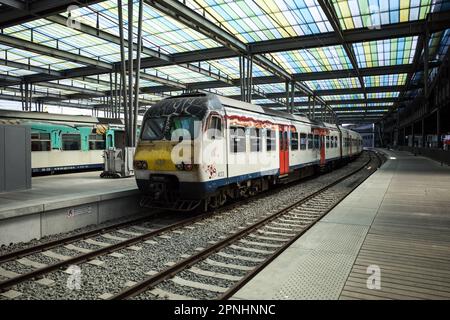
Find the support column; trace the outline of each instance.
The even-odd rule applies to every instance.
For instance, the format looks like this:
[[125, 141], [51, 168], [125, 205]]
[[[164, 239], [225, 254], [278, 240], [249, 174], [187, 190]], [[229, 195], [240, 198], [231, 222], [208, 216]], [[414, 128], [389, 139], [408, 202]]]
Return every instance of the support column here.
[[137, 121], [139, 109], [139, 104], [140, 82], [140, 74], [141, 62], [142, 40], [142, 31], [143, 9], [143, 0], [140, 0], [139, 3], [138, 37], [137, 54], [136, 77], [135, 104], [134, 102], [135, 108], [134, 112], [133, 131], [133, 146], [136, 146], [137, 140]]
[[425, 119], [423, 118], [421, 122], [422, 128], [422, 138], [421, 147], [426, 147], [426, 143], [425, 140], [426, 136], [425, 131]]
[[424, 48], [423, 60], [424, 68], [424, 85], [425, 105], [426, 109], [427, 109], [429, 93], [428, 91], [429, 87], [428, 83], [429, 65], [429, 32], [428, 27], [425, 27]]
[[291, 84], [291, 95], [290, 112], [292, 115], [294, 111], [295, 99], [295, 83], [292, 79]]
[[251, 103], [252, 97], [252, 85], [253, 57], [254, 56], [250, 55], [247, 58], [247, 66], [246, 83], [247, 89], [246, 87], [247, 98], [246, 102], [247, 102]]
[[437, 118], [436, 126], [437, 142], [437, 146], [440, 150], [441, 149], [443, 148], [441, 136], [441, 125], [440, 109], [438, 108], [436, 112], [436, 120]]
[[129, 126], [128, 119], [127, 96], [126, 72], [125, 48], [125, 43], [123, 29], [124, 31], [123, 16], [123, 11], [122, 0], [118, 0], [118, 10], [119, 26], [121, 59], [121, 76], [120, 83], [121, 81], [122, 98], [121, 105], [123, 105], [124, 120], [125, 128], [125, 145], [128, 146], [129, 144]]
[[316, 120], [315, 119], [315, 110], [316, 102], [315, 95], [313, 95], [313, 101], [312, 99], [313, 103], [312, 114], [312, 119]]
[[290, 89], [289, 82], [287, 79], [285, 82], [285, 95], [286, 93], [285, 97], [286, 111], [288, 113], [290, 112], [290, 108], [289, 104], [290, 96], [289, 91]]
[[414, 123], [412, 123], [411, 128], [412, 145], [413, 148], [415, 145], [414, 141], [415, 141]]
[[239, 59], [240, 78], [241, 99], [241, 101], [246, 101], [246, 78], [245, 69], [246, 71], [245, 65], [245, 61], [244, 56], [240, 56]]
[[312, 96], [308, 95], [308, 118], [311, 118], [311, 97]]
[[133, 51], [134, 46], [133, 39], [133, 29], [134, 24], [133, 13], [134, 4], [132, 0], [128, 0], [128, 89], [128, 96], [129, 102], [128, 109], [129, 107], [128, 114], [128, 119], [129, 123], [128, 127], [129, 133], [128, 132], [129, 138], [127, 146], [134, 146], [134, 141], [135, 139], [133, 135], [134, 111], [134, 85], [133, 70], [134, 72], [133, 64], [134, 54], [133, 56], [134, 49]]

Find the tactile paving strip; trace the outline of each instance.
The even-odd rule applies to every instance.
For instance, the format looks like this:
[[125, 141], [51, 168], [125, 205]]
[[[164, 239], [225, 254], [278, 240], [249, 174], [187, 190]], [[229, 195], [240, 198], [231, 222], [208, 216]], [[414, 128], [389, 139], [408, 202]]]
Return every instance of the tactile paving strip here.
[[237, 299], [337, 299], [343, 287], [367, 232], [369, 226], [319, 222], [272, 263], [233, 297]]

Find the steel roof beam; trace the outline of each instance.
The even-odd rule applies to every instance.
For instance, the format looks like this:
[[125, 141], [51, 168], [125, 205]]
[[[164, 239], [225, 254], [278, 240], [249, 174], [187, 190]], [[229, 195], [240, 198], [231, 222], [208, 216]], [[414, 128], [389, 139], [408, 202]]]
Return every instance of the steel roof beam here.
[[[79, 30], [84, 33], [95, 37], [115, 44], [120, 45], [120, 37], [96, 28], [79, 22]], [[143, 54], [160, 61], [169, 65], [175, 64], [171, 55], [155, 50], [142, 46], [142, 52]], [[225, 82], [229, 81], [229, 79], [213, 72], [206, 70], [194, 65], [187, 63], [183, 64], [179, 62], [179, 65], [188, 69], [196, 72]], [[47, 20], [61, 25], [66, 27], [66, 18], [60, 15], [54, 15], [56, 16], [47, 17]], [[135, 42], [133, 45], [134, 50], [137, 50], [137, 45]], [[125, 47], [129, 48], [128, 47], [128, 42], [125, 42]], [[141, 67], [145, 68], [145, 64], [143, 67], [141, 63]]]
[[23, 70], [26, 70], [38, 73], [46, 74], [54, 76], [62, 76], [62, 73], [58, 71], [53, 70], [49, 68], [45, 68], [34, 66], [30, 64], [21, 63], [8, 60], [4, 59], [0, 59], [0, 65], [6, 66]]
[[[333, 105], [350, 104], [364, 104], [366, 100], [366, 99], [351, 99], [349, 100], [328, 100], [326, 101], [328, 105], [333, 109]], [[367, 103], [390, 103], [395, 102], [399, 100], [399, 98], [379, 98], [377, 99], [367, 99]], [[294, 106], [297, 107], [308, 106], [308, 102], [306, 101], [304, 102], [295, 102]], [[268, 103], [270, 104], [264, 104], [265, 106], [272, 107], [277, 107], [277, 104], [273, 103]], [[369, 107], [372, 108], [379, 108], [377, 107]]]
[[25, 2], [18, 0], [0, 0], [0, 4], [2, 4], [9, 7], [13, 9], [20, 10], [26, 10], [27, 5]]
[[[430, 19], [425, 21], [413, 21], [384, 25], [379, 29], [357, 28], [358, 29], [343, 30], [342, 33], [346, 43], [353, 43], [405, 37], [410, 36], [421, 35], [424, 31], [426, 25], [430, 29], [430, 33], [441, 31], [450, 28], [450, 11], [430, 13]], [[341, 41], [338, 36], [333, 32], [327, 32], [318, 34], [276, 39], [251, 43], [248, 44], [251, 51], [257, 54], [284, 51], [297, 50], [321, 47], [340, 45]], [[226, 54], [226, 50], [222, 53]]]
[[[0, 13], [0, 28], [5, 28], [26, 22], [58, 13], [67, 11], [68, 7], [71, 5], [75, 5], [81, 7], [89, 5], [103, 1], [103, 0], [40, 0], [36, 1], [28, 1], [23, 5], [18, 5], [14, 8], [7, 10], [2, 10]], [[11, 4], [19, 1], [9, 0], [1, 0], [0, 3], [11, 2]]]
[[72, 53], [62, 50], [57, 49], [44, 45], [21, 39], [3, 34], [0, 34], [0, 43], [9, 46], [23, 50], [30, 51], [36, 53], [53, 57], [68, 61], [86, 65], [98, 67], [107, 70], [113, 70], [113, 65], [91, 58]]
[[[245, 55], [252, 54], [254, 60], [257, 64], [270, 71], [281, 78], [290, 81], [292, 80], [292, 76], [285, 70], [275, 63], [264, 56], [258, 55], [254, 55], [249, 49], [247, 45], [223, 29], [196, 12], [189, 8], [184, 4], [175, 0], [145, 0], [146, 3], [161, 11], [197, 31], [205, 35], [231, 49], [239, 55]], [[298, 87], [307, 91], [310, 89], [299, 83]]]
[[359, 68], [355, 53], [354, 54], [353, 46], [346, 42], [346, 41], [339, 23], [339, 20], [335, 11], [328, 1], [324, 0], [318, 0], [318, 2], [328, 19], [333, 28], [334, 31], [337, 35], [341, 45], [342, 45], [350, 61], [358, 79], [360, 83], [360, 87], [362, 88], [364, 96], [367, 100], [367, 94], [365, 88], [365, 83], [361, 74]]

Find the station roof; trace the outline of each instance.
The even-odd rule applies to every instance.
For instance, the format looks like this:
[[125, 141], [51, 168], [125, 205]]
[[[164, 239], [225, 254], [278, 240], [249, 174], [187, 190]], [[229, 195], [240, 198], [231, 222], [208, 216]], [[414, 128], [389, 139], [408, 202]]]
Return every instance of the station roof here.
[[[239, 56], [253, 56], [253, 102], [282, 110], [286, 101], [286, 81], [296, 81], [295, 112], [303, 113], [307, 111], [309, 96], [313, 95], [336, 112], [341, 122], [347, 120], [376, 121], [404, 101], [422, 94], [424, 42], [428, 33], [430, 72], [431, 79], [447, 53], [450, 42], [450, 0], [228, 0], [144, 0], [143, 25], [143, 41], [140, 102], [143, 108], [165, 97], [195, 90], [208, 91], [234, 98], [240, 98], [240, 79]], [[0, 0], [0, 99], [20, 100], [20, 84], [32, 83], [33, 98], [45, 103], [83, 108], [105, 108], [105, 98], [114, 89], [111, 83], [120, 60], [120, 40], [118, 0], [55, 1], [47, 0]], [[128, 3], [123, 0], [125, 41], [128, 35]], [[139, 0], [134, 0], [135, 32], [137, 28]], [[136, 31], [133, 42], [137, 43]]]

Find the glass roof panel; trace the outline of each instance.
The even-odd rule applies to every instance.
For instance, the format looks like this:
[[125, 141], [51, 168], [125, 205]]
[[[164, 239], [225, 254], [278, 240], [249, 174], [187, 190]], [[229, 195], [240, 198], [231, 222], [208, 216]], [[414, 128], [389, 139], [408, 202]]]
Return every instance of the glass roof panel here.
[[390, 98], [395, 98], [399, 96], [399, 92], [380, 92], [378, 93], [368, 93], [367, 96], [368, 99], [373, 99]]
[[270, 54], [276, 61], [281, 66], [290, 73], [301, 73], [316, 72], [337, 70], [350, 69], [352, 68], [351, 63], [345, 52], [344, 48], [341, 46], [332, 46], [330, 47], [325, 47], [297, 50], [274, 53]]
[[358, 108], [365, 107], [365, 104], [358, 103], [356, 104], [335, 104], [331, 106], [334, 108]]
[[185, 83], [201, 82], [206, 81], [211, 81], [215, 80], [214, 78], [195, 72], [179, 66], [174, 65], [172, 66], [168, 66], [160, 67], [156, 68], [146, 69], [146, 73], [160, 77], [171, 79], [177, 81]]
[[357, 43], [353, 44], [354, 49], [358, 65], [361, 68], [365, 68], [406, 64], [412, 63], [417, 44], [417, 36], [409, 37], [374, 41]]
[[446, 29], [445, 31], [434, 33], [431, 36], [429, 43], [429, 51], [430, 57], [435, 57], [436, 60], [443, 60], [448, 51], [448, 49], [450, 45], [450, 29]]
[[275, 83], [271, 84], [261, 84], [254, 86], [258, 89], [256, 90], [260, 90], [265, 93], [273, 93], [284, 92], [285, 90], [285, 84], [283, 83]]
[[269, 99], [256, 99], [251, 101], [253, 102], [251, 103], [260, 105], [264, 106], [264, 104], [270, 104], [274, 103], [274, 101]]
[[188, 6], [214, 23], [234, 35], [240, 40], [247, 43], [273, 39], [330, 32], [333, 30], [327, 19], [325, 14], [316, 0], [238, 0], [234, 1], [222, 0], [180, 0]]
[[53, 70], [59, 70], [75, 68], [79, 67], [83, 67], [84, 65], [55, 58], [48, 56], [44, 55], [40, 55], [29, 51], [18, 49], [6, 46], [0, 44], [0, 58], [3, 59], [26, 64], [30, 64], [34, 66], [49, 68], [49, 67]]
[[223, 87], [221, 88], [215, 88], [209, 89], [210, 92], [225, 96], [241, 95], [241, 92], [239, 87]]
[[358, 78], [354, 77], [350, 78], [341, 78], [335, 79], [317, 80], [305, 81], [304, 84], [306, 84], [310, 89], [315, 90], [330, 90], [334, 89], [355, 88], [359, 88], [360, 84]]
[[427, 14], [430, 10], [431, 3], [436, 1], [428, 0], [414, 0], [410, 1], [404, 0], [375, 1], [371, 0], [332, 0], [333, 5], [340, 23], [342, 29], [367, 28], [374, 28], [382, 25], [396, 23], [419, 20], [425, 19]]
[[351, 100], [360, 99], [364, 99], [364, 95], [362, 94], [346, 94], [342, 95], [325, 95], [320, 97], [322, 98], [326, 101], [335, 100], [333, 101], [344, 100]]
[[27, 70], [14, 68], [12, 67], [0, 65], [0, 73], [3, 74], [13, 76], [23, 76], [28, 75], [35, 74], [35, 72]]
[[367, 105], [370, 107], [376, 107], [391, 106], [395, 103], [392, 102], [386, 102], [382, 103], [368, 103]]
[[106, 62], [115, 62], [119, 60], [120, 47], [116, 44], [100, 39], [97, 37], [82, 33], [73, 28], [66, 27], [55, 23], [52, 23], [44, 19], [39, 19], [33, 21], [24, 23], [21, 25], [15, 26], [5, 29], [5, 34], [25, 40], [44, 45], [51, 48], [55, 48], [87, 57], [99, 59]]
[[[360, 110], [336, 110], [335, 112], [340, 114], [345, 113], [359, 113], [362, 111]], [[389, 110], [387, 109], [372, 109], [374, 110], [369, 110], [366, 112], [377, 113], [381, 113], [386, 112]]]
[[[235, 79], [240, 78], [239, 63], [239, 58], [226, 58], [228, 59], [212, 60], [200, 62], [200, 67], [207, 70], [211, 69], [211, 71], [217, 74], [225, 74], [229, 77]], [[255, 63], [253, 63], [252, 72], [253, 77], [268, 76], [272, 75], [270, 72], [262, 68]]]
[[406, 84], [407, 74], [405, 73], [402, 74], [378, 75], [376, 76], [367, 76], [363, 77], [366, 88], [367, 87], [392, 86], [400, 86]]
[[[145, 4], [143, 12], [143, 42], [145, 47], [156, 50], [161, 50], [165, 53], [173, 53], [190, 51], [221, 46], [217, 42], [175, 20], [168, 16], [161, 13], [149, 5]], [[113, 34], [119, 37], [118, 16], [118, 10], [117, 1], [111, 0], [105, 1], [72, 11], [72, 15], [79, 21], [90, 26], [96, 27], [98, 21], [99, 26], [102, 30]], [[123, 3], [123, 12], [125, 28], [125, 40], [128, 36], [127, 26], [128, 16], [128, 7], [125, 0]], [[134, 15], [138, 14], [138, 1], [134, 1]], [[137, 30], [137, 15], [135, 18], [135, 30]], [[68, 12], [63, 14], [68, 17]], [[136, 31], [134, 37], [137, 37]]]

